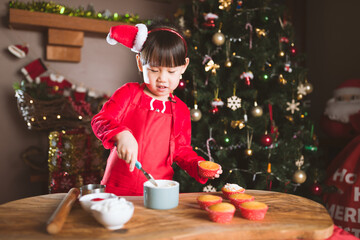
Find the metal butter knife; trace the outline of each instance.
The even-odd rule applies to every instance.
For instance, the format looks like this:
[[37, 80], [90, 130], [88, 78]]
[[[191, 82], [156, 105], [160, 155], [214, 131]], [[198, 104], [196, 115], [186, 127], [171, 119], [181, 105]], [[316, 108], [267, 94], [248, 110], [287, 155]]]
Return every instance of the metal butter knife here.
[[151, 183], [157, 187], [158, 187], [158, 185], [153, 177], [142, 168], [142, 164], [138, 161], [136, 161], [135, 165], [137, 169], [141, 170], [142, 172], [145, 176]]

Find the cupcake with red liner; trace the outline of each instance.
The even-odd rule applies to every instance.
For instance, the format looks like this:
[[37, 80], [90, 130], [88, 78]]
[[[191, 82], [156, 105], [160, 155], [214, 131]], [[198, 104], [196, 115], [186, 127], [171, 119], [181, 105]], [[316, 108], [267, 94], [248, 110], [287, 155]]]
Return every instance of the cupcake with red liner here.
[[209, 161], [201, 161], [198, 163], [199, 169], [199, 174], [201, 177], [208, 178], [214, 177], [220, 168], [220, 165], [216, 163]]
[[206, 207], [206, 209], [209, 214], [210, 219], [215, 222], [220, 223], [226, 223], [231, 222], [232, 219], [236, 210], [235, 206], [229, 203], [216, 203], [218, 204], [214, 204], [208, 207]]
[[228, 183], [227, 184], [223, 186], [221, 190], [222, 190], [223, 194], [226, 199], [229, 199], [229, 196], [233, 194], [242, 193], [246, 192], [245, 191], [245, 189], [236, 184], [232, 184]]
[[240, 204], [239, 208], [241, 212], [242, 217], [243, 217], [250, 220], [262, 220], [265, 216], [266, 213], [268, 209], [268, 206], [264, 203], [256, 201], [252, 201], [248, 202], [245, 202], [241, 204]]
[[201, 209], [206, 209], [206, 207], [208, 207], [214, 204], [221, 203], [222, 201], [222, 197], [213, 195], [205, 194], [207, 195], [202, 195], [197, 198], [197, 201], [200, 206]]
[[237, 208], [239, 208], [240, 204], [244, 203], [245, 202], [249, 202], [254, 200], [254, 197], [248, 194], [242, 193], [239, 193], [235, 194], [231, 194], [229, 197], [230, 202]]

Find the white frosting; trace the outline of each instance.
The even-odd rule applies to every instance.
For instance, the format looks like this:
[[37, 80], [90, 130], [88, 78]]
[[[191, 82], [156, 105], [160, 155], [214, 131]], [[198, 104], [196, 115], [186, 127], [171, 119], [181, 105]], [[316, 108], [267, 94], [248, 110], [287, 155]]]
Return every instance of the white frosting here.
[[114, 198], [112, 199], [106, 199], [95, 204], [91, 207], [92, 210], [96, 210], [102, 212], [123, 211], [133, 208], [130, 202], [126, 201], [126, 199], [124, 198]]
[[175, 183], [167, 182], [165, 183], [159, 184], [159, 187], [165, 187], [166, 188], [176, 186], [176, 184]]
[[238, 191], [243, 189], [243, 188], [236, 184], [232, 184], [228, 183], [224, 186], [224, 189], [231, 191]]
[[145, 182], [144, 185], [145, 186], [151, 188], [173, 188], [179, 185], [176, 181], [168, 180], [155, 180], [155, 182], [156, 182], [158, 186], [156, 186], [149, 181]]

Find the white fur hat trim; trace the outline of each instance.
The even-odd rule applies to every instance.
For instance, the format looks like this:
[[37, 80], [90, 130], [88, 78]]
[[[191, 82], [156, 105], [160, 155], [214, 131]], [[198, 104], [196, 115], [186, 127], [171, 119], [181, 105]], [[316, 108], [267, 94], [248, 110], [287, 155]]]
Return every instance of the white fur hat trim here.
[[118, 42], [114, 39], [110, 37], [110, 32], [109, 32], [106, 38], [107, 43], [111, 45], [116, 45]]
[[148, 34], [148, 30], [145, 24], [139, 23], [141, 24], [134, 25], [138, 28], [138, 32], [136, 35], [134, 42], [134, 44], [131, 50], [134, 52], [139, 53], [142, 49], [143, 45], [147, 38]]

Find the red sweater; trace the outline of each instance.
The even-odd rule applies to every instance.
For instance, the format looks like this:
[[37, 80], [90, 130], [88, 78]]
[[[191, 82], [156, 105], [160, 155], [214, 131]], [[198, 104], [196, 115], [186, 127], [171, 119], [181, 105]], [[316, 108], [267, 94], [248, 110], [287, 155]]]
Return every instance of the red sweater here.
[[[138, 161], [141, 162], [145, 170], [149, 172], [155, 179], [172, 179], [173, 175], [172, 164], [174, 161], [191, 176], [201, 183], [205, 183], [208, 179], [202, 178], [198, 175], [198, 161], [203, 161], [204, 159], [196, 154], [191, 147], [191, 128], [190, 113], [188, 108], [185, 103], [175, 96], [172, 101], [162, 102], [158, 100], [153, 100], [143, 92], [144, 86], [137, 83], [127, 83], [117, 90], [98, 114], [94, 116], [91, 123], [94, 133], [102, 142], [106, 149], [112, 149], [108, 159], [106, 168], [102, 183], [107, 185], [107, 190], [116, 194], [124, 196], [129, 195], [143, 195], [143, 183], [147, 180], [139, 170], [135, 169], [134, 172], [129, 172], [129, 166], [122, 160], [118, 158], [113, 138], [118, 133], [125, 130], [132, 132], [139, 145]], [[153, 106], [158, 106], [166, 112], [162, 113], [154, 113]], [[157, 125], [160, 123], [165, 123], [160, 126]]]

